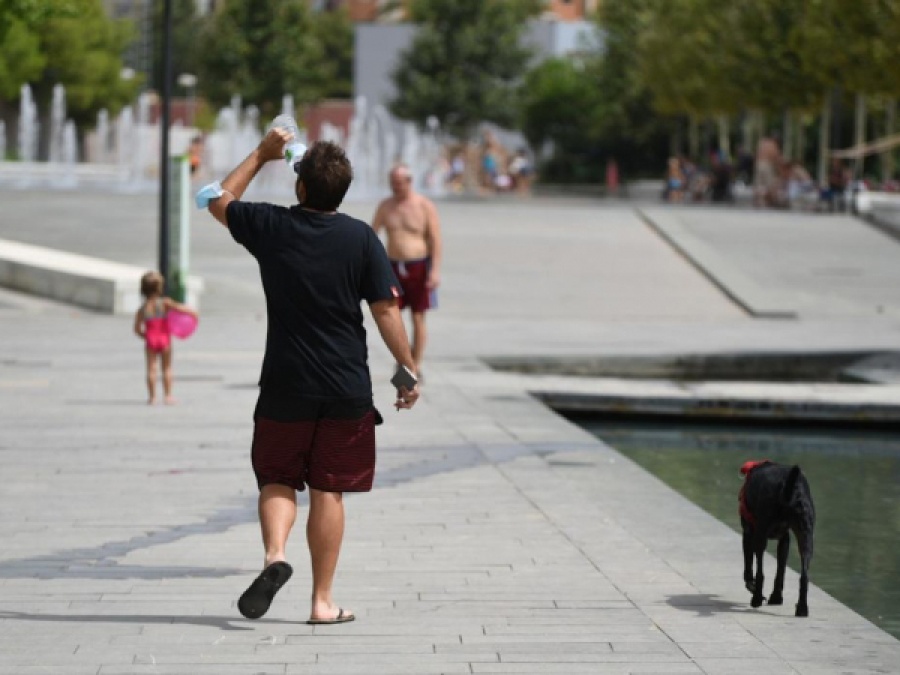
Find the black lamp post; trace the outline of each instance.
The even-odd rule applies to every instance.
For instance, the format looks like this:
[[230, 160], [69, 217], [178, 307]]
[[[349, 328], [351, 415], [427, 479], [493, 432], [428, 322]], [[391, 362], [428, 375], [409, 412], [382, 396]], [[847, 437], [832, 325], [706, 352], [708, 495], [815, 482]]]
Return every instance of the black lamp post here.
[[160, 164], [159, 239], [159, 272], [167, 282], [167, 288], [171, 288], [169, 274], [169, 172], [169, 144], [170, 110], [172, 82], [172, 52], [171, 48], [172, 10], [171, 0], [164, 0], [164, 13], [162, 30], [163, 40], [162, 96], [160, 111], [160, 127], [161, 141]]

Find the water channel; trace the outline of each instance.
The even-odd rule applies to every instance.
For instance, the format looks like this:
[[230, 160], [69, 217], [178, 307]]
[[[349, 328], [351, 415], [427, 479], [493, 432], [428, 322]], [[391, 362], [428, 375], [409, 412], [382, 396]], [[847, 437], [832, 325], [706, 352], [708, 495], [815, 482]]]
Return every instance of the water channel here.
[[[738, 468], [749, 458], [800, 464], [810, 483], [817, 512], [814, 556], [810, 574], [812, 582], [886, 631], [900, 639], [900, 431], [848, 431], [844, 430], [691, 425], [674, 423], [630, 423], [578, 419], [579, 424], [735, 530], [740, 531], [737, 498], [742, 479]], [[790, 566], [797, 570], [796, 544], [792, 542]], [[794, 603], [797, 588], [786, 588], [786, 602]], [[739, 587], [741, 570], [735, 570], [735, 584]], [[769, 550], [774, 554], [774, 541]]]

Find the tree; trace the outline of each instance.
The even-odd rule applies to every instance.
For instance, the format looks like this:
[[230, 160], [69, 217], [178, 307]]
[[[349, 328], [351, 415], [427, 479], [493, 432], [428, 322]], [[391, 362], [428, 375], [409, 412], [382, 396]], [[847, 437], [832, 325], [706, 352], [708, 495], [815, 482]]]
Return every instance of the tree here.
[[263, 119], [270, 119], [280, 112], [284, 94], [291, 94], [297, 104], [318, 101], [327, 89], [328, 68], [324, 65], [324, 46], [315, 32], [315, 26], [306, 0], [226, 0], [223, 6], [205, 26], [201, 38], [201, 51], [198, 88], [211, 104], [218, 106], [226, 105], [234, 94], [239, 94], [245, 103], [254, 104], [260, 109]]
[[20, 90], [22, 85], [39, 78], [46, 63], [46, 56], [42, 54], [39, 36], [39, 28], [50, 18], [74, 18], [77, 14], [76, 2], [72, 0], [1, 0], [0, 5], [0, 44], [4, 45], [0, 57], [0, 102], [18, 100]]
[[597, 90], [597, 105], [593, 113], [589, 136], [596, 142], [591, 163], [600, 174], [603, 158], [616, 158], [623, 175], [657, 174], [664, 165], [674, 125], [670, 118], [662, 117], [653, 110], [652, 95], [639, 73], [639, 39], [646, 29], [650, 13], [661, 0], [617, 0], [613, 2], [604, 2], [595, 18], [603, 37], [602, 49], [596, 60], [585, 67], [585, 74], [590, 78], [585, 85]]
[[604, 3], [596, 18], [598, 35], [573, 56], [550, 60], [538, 65], [526, 76], [520, 94], [522, 102], [521, 128], [534, 147], [552, 147], [552, 155], [544, 161], [540, 172], [542, 179], [557, 182], [598, 182], [602, 180], [605, 164], [610, 159], [616, 160], [624, 175], [656, 174], [665, 163], [672, 124], [653, 109], [651, 94], [639, 76], [638, 41], [645, 29], [649, 12], [657, 0], [618, 0]]
[[589, 84], [584, 59], [552, 58], [540, 63], [527, 74], [520, 91], [521, 111], [520, 128], [532, 147], [540, 149], [548, 145], [552, 147], [552, 156], [541, 172], [544, 177], [553, 181], [573, 181], [595, 179], [584, 167], [590, 163], [587, 157], [598, 138], [592, 132], [599, 102], [600, 91]]
[[390, 111], [399, 118], [416, 122], [422, 128], [430, 116], [435, 116], [445, 130], [463, 138], [469, 138], [477, 124], [485, 120], [507, 127], [517, 120], [517, 87], [526, 70], [531, 51], [520, 43], [525, 21], [539, 10], [541, 3], [531, 0], [414, 0], [410, 8], [412, 20], [420, 26], [411, 46], [401, 54], [399, 64], [392, 75], [398, 94], [390, 104]]
[[0, 56], [0, 101], [7, 100], [15, 100], [19, 98], [21, 86], [27, 82], [40, 77], [46, 63], [46, 57], [40, 52], [40, 41], [38, 35], [23, 22], [17, 19], [11, 18], [6, 28], [3, 40], [3, 50]]
[[51, 98], [53, 85], [62, 84], [66, 90], [68, 115], [81, 127], [93, 124], [100, 109], [107, 108], [113, 115], [135, 95], [135, 84], [120, 78], [123, 51], [133, 35], [133, 26], [128, 22], [108, 19], [101, 0], [69, 0], [69, 4], [75, 11], [74, 15], [54, 14], [38, 23], [37, 31], [40, 41], [40, 50], [46, 60], [45, 67], [40, 78], [32, 81], [36, 99], [45, 110]]
[[77, 0], [3, 0], [0, 4], [0, 43], [4, 43], [8, 32], [15, 23], [24, 24], [27, 28], [32, 28], [45, 20], [54, 16], [75, 16], [77, 12]]
[[353, 67], [354, 27], [345, 8], [340, 8], [330, 11], [321, 11], [314, 16], [314, 31], [323, 44], [323, 72], [324, 80], [322, 96], [329, 98], [351, 98], [353, 90]]

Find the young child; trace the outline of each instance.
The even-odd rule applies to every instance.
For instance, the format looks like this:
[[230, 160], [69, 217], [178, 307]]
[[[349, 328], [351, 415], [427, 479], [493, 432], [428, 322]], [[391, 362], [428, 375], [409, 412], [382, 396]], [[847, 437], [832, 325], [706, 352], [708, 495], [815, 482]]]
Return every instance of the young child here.
[[164, 278], [157, 272], [151, 271], [144, 274], [141, 279], [141, 293], [145, 300], [135, 315], [134, 332], [145, 341], [146, 371], [146, 378], [149, 396], [148, 405], [155, 403], [158, 360], [162, 361], [164, 400], [166, 404], [175, 403], [172, 394], [172, 347], [167, 315], [168, 310], [177, 310], [191, 315], [196, 318], [197, 314], [194, 310], [163, 295], [164, 291]]

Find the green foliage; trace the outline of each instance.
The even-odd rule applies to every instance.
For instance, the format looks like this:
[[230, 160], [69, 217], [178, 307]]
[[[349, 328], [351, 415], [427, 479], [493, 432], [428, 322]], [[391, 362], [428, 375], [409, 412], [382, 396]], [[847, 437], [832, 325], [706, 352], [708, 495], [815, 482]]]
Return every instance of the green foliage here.
[[583, 62], [562, 58], [554, 58], [545, 61], [531, 70], [526, 76], [519, 97], [521, 104], [521, 130], [533, 147], [539, 147], [549, 141], [567, 149], [576, 148], [583, 145], [592, 127], [601, 92], [591, 83]]
[[732, 19], [727, 29], [734, 38], [721, 48], [728, 54], [729, 62], [743, 93], [743, 102], [746, 107], [781, 114], [785, 109], [812, 110], [820, 107], [825, 84], [822, 70], [809, 60], [804, 46], [808, 36], [808, 23], [810, 16], [807, 0], [759, 0], [753, 3], [735, 5]]
[[323, 53], [323, 62], [320, 67], [323, 72], [323, 83], [322, 96], [328, 98], [351, 98], [353, 91], [353, 67], [354, 27], [346, 10], [342, 8], [334, 11], [325, 11], [317, 13], [314, 17], [314, 33], [322, 41]]
[[29, 28], [33, 28], [49, 18], [58, 17], [72, 17], [77, 16], [79, 0], [0, 0], [0, 42], [4, 42], [7, 34], [15, 22], [23, 24]]
[[638, 79], [653, 95], [654, 106], [663, 114], [689, 114], [693, 115], [736, 112], [740, 105], [740, 93], [737, 83], [740, 73], [731, 59], [723, 58], [723, 52], [728, 53], [728, 41], [721, 38], [725, 35], [733, 35], [730, 24], [732, 8], [715, 0], [671, 0], [654, 4], [651, 11], [644, 13], [644, 25], [636, 43]]
[[[129, 23], [112, 21], [106, 15], [101, 0], [71, 0], [67, 2], [52, 3], [51, 11], [36, 15], [33, 32], [38, 41], [37, 58], [32, 51], [33, 66], [26, 80], [32, 85], [35, 98], [43, 109], [49, 103], [54, 85], [60, 83], [66, 88], [68, 114], [79, 126], [93, 123], [99, 110], [106, 107], [113, 115], [134, 96], [136, 83], [123, 81], [120, 76], [122, 66], [121, 55], [133, 34], [133, 28]], [[43, 66], [38, 74], [37, 59], [43, 60]]]
[[0, 100], [17, 100], [22, 85], [40, 78], [47, 60], [41, 49], [40, 30], [50, 18], [75, 18], [78, 14], [81, 0], [0, 0], [0, 42], [3, 46], [0, 56]]
[[520, 40], [526, 20], [538, 11], [540, 3], [529, 0], [414, 0], [410, 8], [412, 18], [420, 26], [411, 46], [401, 56], [393, 77], [398, 94], [389, 107], [396, 116], [424, 126], [429, 116], [434, 115], [445, 130], [464, 138], [469, 137], [477, 124], [485, 120], [507, 127], [516, 121], [518, 106], [517, 97], [518, 85], [527, 68], [530, 51], [520, 45]]
[[223, 6], [205, 26], [201, 38], [201, 54], [199, 68], [199, 90], [215, 106], [226, 105], [234, 94], [240, 94], [244, 102], [258, 106], [264, 119], [270, 119], [280, 111], [283, 95], [292, 94], [297, 104], [318, 101], [328, 90], [329, 68], [325, 67], [323, 42], [316, 34], [316, 26], [306, 0], [226, 0]]
[[652, 92], [655, 107], [663, 114], [687, 114], [699, 117], [750, 109], [779, 114], [787, 110], [814, 111], [820, 109], [823, 93], [837, 85], [856, 92], [900, 95], [900, 77], [894, 64], [900, 59], [900, 4], [893, 0], [761, 0], [724, 3], [714, 0], [638, 0], [642, 7], [643, 28], [636, 44], [637, 63], [636, 80]]
[[553, 155], [540, 167], [541, 180], [553, 182], [602, 182], [606, 161], [615, 157], [624, 176], [655, 175], [664, 164], [672, 124], [653, 109], [651, 93], [640, 77], [638, 42], [647, 29], [650, 13], [660, 0], [617, 0], [603, 3], [596, 19], [603, 49], [571, 58], [551, 59], [535, 67], [524, 80], [520, 94], [522, 105], [521, 127], [532, 146], [539, 149], [549, 142]]
[[7, 27], [3, 42], [3, 49], [0, 55], [0, 100], [14, 100], [18, 98], [21, 87], [24, 83], [38, 78], [43, 71], [47, 58], [41, 53], [39, 36], [23, 22], [18, 19], [12, 19]]
[[900, 4], [893, 0], [868, 0], [864, 3], [850, 0], [807, 0], [803, 40], [801, 46], [802, 58], [814, 68], [827, 86], [840, 85], [852, 91], [870, 94], [885, 94], [900, 97], [900, 74], [896, 67], [900, 54]]

